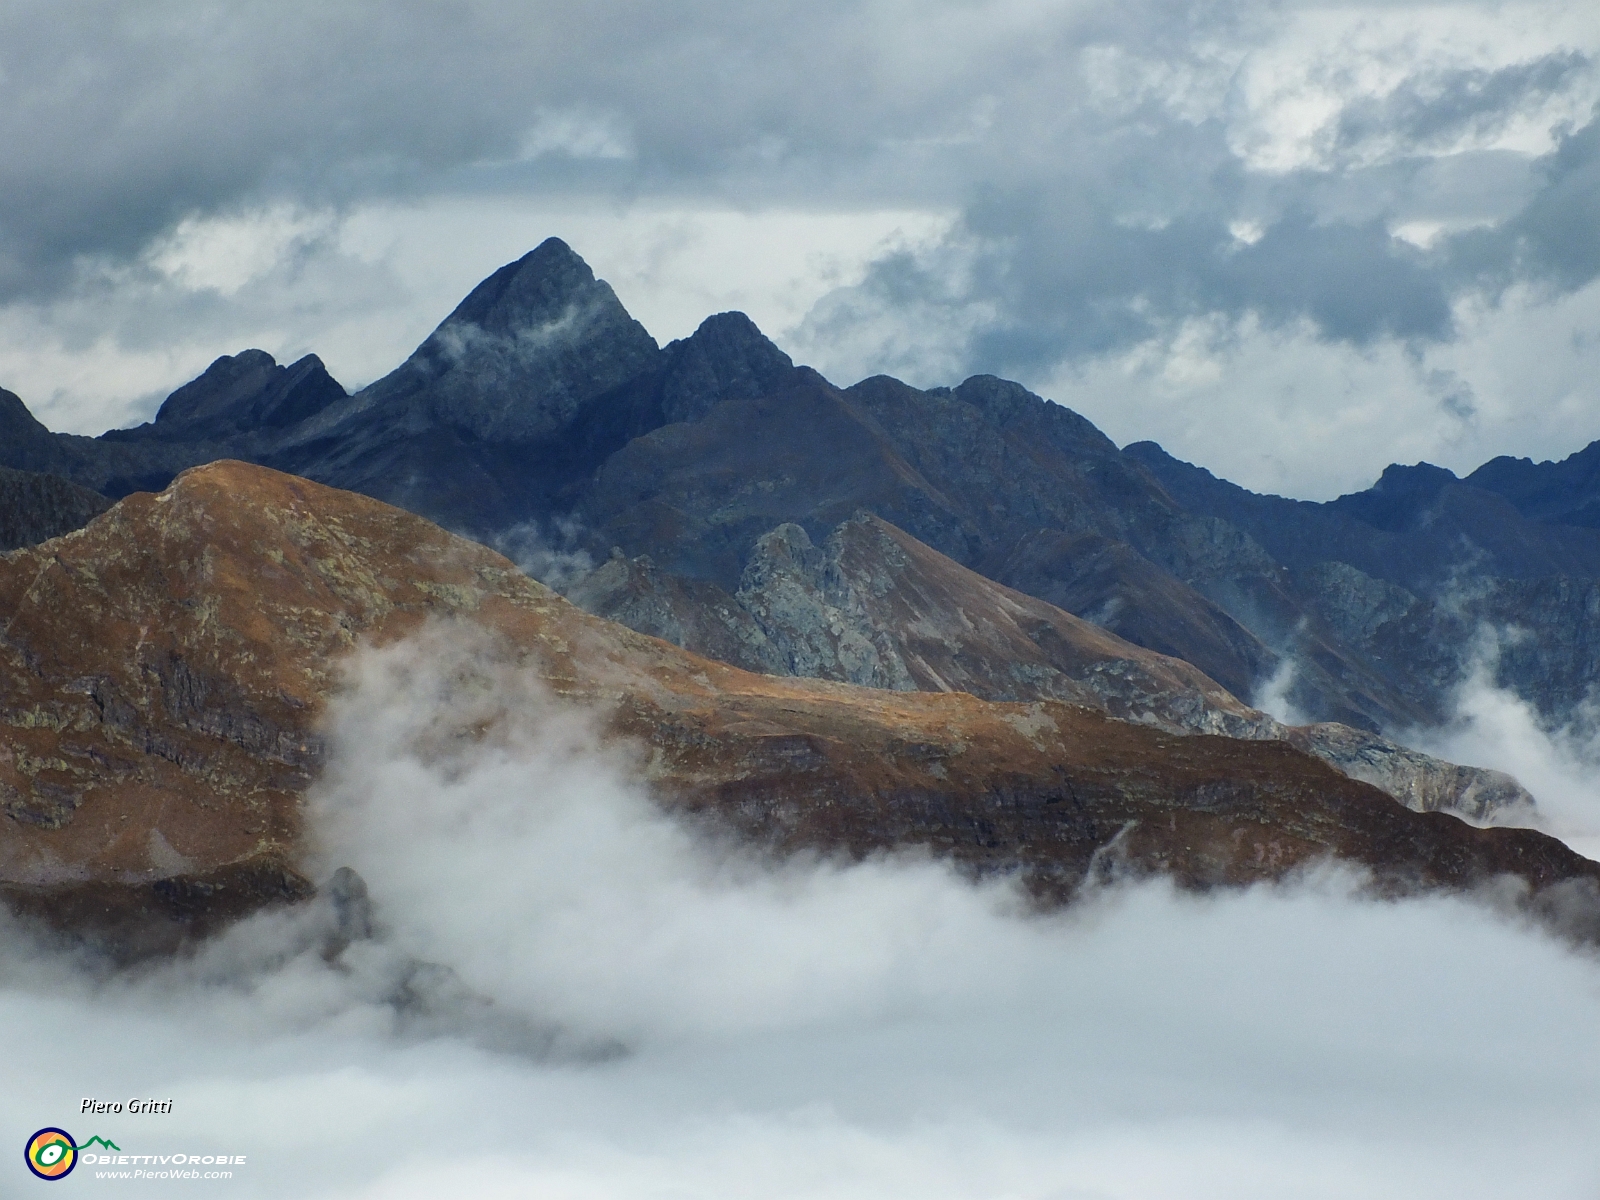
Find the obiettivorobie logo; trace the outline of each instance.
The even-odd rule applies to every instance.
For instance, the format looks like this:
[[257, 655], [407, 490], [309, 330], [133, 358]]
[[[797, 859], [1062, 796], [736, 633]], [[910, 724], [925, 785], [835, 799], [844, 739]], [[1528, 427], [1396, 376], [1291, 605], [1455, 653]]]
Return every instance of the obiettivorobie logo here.
[[212, 1179], [233, 1178], [233, 1171], [199, 1171], [200, 1167], [246, 1165], [246, 1155], [127, 1154], [115, 1143], [96, 1135], [80, 1146], [64, 1128], [48, 1127], [35, 1132], [26, 1142], [24, 1156], [30, 1171], [41, 1180], [54, 1181], [67, 1177], [79, 1163], [99, 1167], [135, 1167], [130, 1171], [96, 1171], [96, 1178], [157, 1179]]
[[25, 1160], [31, 1172], [40, 1179], [54, 1181], [66, 1177], [77, 1165], [80, 1150], [88, 1150], [97, 1145], [108, 1149], [120, 1151], [120, 1146], [96, 1136], [80, 1147], [67, 1131], [53, 1127], [48, 1127], [38, 1131], [28, 1139], [25, 1149]]

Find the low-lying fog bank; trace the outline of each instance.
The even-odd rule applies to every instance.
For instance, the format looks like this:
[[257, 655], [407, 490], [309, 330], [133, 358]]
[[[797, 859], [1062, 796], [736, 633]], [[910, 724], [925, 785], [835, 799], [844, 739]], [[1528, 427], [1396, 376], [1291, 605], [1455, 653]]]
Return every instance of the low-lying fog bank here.
[[[428, 640], [364, 658], [336, 711], [334, 764], [313, 799], [321, 874], [350, 864], [370, 885], [372, 938], [358, 905], [259, 915], [192, 960], [109, 977], [8, 925], [0, 939], [0, 1015], [9, 1037], [0, 1122], [17, 1140], [47, 1124], [115, 1142], [128, 1155], [246, 1155], [230, 1181], [186, 1184], [186, 1195], [378, 1197], [1016, 1197], [1592, 1197], [1599, 1185], [1600, 964], [1484, 899], [1364, 900], [1356, 879], [1334, 873], [1279, 887], [1195, 897], [1158, 884], [1113, 887], [1061, 914], [1034, 916], [1004, 882], [976, 887], [928, 860], [765, 865], [659, 814], [582, 715], [555, 710], [528, 680], [474, 659], [471, 648]], [[78, 1115], [87, 1098], [172, 1097], [172, 1114]], [[74, 1178], [96, 1188], [98, 1164], [79, 1163]], [[17, 1154], [0, 1180], [26, 1178]]]

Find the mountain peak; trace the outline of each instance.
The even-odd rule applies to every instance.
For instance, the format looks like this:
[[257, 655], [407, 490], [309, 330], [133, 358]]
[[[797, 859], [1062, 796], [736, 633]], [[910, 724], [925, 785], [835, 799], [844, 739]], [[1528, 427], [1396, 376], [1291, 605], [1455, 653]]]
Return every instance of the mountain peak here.
[[186, 422], [203, 416], [207, 409], [234, 396], [258, 391], [278, 365], [272, 355], [260, 349], [246, 349], [235, 355], [223, 355], [214, 360], [200, 376], [177, 389], [167, 397], [156, 414], [155, 422], [166, 423]]
[[50, 431], [36, 419], [17, 395], [0, 387], [0, 436], [7, 444], [16, 445], [44, 440], [51, 438]]
[[1010, 428], [1026, 424], [1034, 427], [1040, 435], [1066, 449], [1091, 452], [1101, 456], [1117, 454], [1115, 444], [1086, 418], [1065, 406], [1045, 399], [1019, 383], [985, 374], [971, 376], [951, 391], [954, 397], [981, 410], [1000, 428]]
[[158, 410], [152, 429], [159, 435], [183, 426], [183, 436], [220, 438], [257, 429], [280, 429], [299, 422], [346, 396], [344, 389], [329, 374], [318, 356], [308, 354], [289, 366], [280, 366], [271, 354], [259, 349], [247, 349], [235, 355], [219, 357], [196, 379], [172, 392]]
[[1385, 468], [1377, 482], [1371, 490], [1389, 495], [1416, 495], [1420, 493], [1433, 494], [1449, 483], [1457, 482], [1457, 476], [1448, 469], [1425, 462], [1419, 462], [1414, 465], [1391, 464]]
[[1600, 528], [1600, 440], [1561, 460], [1534, 462], [1531, 458], [1502, 456], [1485, 463], [1464, 479], [1471, 486], [1496, 493], [1507, 499], [1526, 517], [1547, 524]]
[[674, 342], [666, 349], [671, 361], [663, 387], [663, 414], [669, 423], [697, 420], [718, 403], [731, 399], [752, 399], [781, 389], [794, 381], [795, 369], [792, 359], [767, 338], [745, 313], [730, 310], [706, 318], [691, 337]]
[[1378, 529], [1397, 531], [1411, 527], [1445, 487], [1459, 481], [1452, 471], [1425, 462], [1412, 465], [1392, 464], [1385, 468], [1377, 482], [1367, 490], [1342, 496], [1331, 502], [1330, 507], [1349, 514]]
[[419, 406], [429, 417], [483, 440], [525, 441], [547, 436], [567, 425], [582, 404], [655, 366], [661, 352], [654, 339], [627, 312], [609, 285], [595, 277], [588, 265], [560, 239], [550, 238], [521, 258], [498, 269], [475, 288], [400, 368], [371, 386], [364, 395], [386, 406]]
[[560, 239], [552, 236], [517, 260], [502, 266], [476, 286], [439, 327], [469, 323], [487, 332], [503, 336], [514, 336], [531, 324], [559, 315], [568, 305], [590, 300], [599, 287], [621, 308], [609, 286], [597, 280], [585, 260]]

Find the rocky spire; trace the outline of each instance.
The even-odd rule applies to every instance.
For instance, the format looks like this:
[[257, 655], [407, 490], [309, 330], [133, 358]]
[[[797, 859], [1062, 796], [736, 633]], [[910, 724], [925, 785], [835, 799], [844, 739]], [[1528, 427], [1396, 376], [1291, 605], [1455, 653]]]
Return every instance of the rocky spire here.
[[561, 240], [552, 237], [518, 261], [505, 265], [478, 285], [400, 368], [368, 388], [365, 397], [385, 407], [416, 406], [428, 417], [484, 440], [527, 441], [562, 429], [584, 402], [654, 367], [661, 353], [654, 339], [627, 313], [608, 284], [595, 278], [589, 266]]

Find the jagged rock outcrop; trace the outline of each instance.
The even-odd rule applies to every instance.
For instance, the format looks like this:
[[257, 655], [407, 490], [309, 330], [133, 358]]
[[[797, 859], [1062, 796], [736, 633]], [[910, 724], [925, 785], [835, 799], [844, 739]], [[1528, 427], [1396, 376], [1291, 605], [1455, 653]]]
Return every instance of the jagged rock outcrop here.
[[[1562, 721], [1600, 685], [1600, 642], [1591, 633], [1600, 610], [1600, 529], [1555, 520], [1566, 513], [1556, 480], [1571, 484], [1570, 514], [1581, 512], [1588, 478], [1588, 450], [1562, 464], [1518, 467], [1515, 460], [1496, 460], [1463, 480], [1430, 464], [1388, 468], [1374, 488], [1320, 504], [1255, 495], [1143, 443], [1127, 447], [1182, 504], [1250, 532], [1288, 569], [1198, 574], [1192, 582], [1229, 612], [1249, 615], [1252, 629], [1304, 621], [1276, 643], [1300, 665], [1317, 659], [1318, 641], [1336, 643], [1377, 682], [1368, 689], [1396, 725], [1430, 725], [1448, 717], [1455, 688], [1483, 653], [1483, 637], [1496, 644], [1490, 674], [1498, 685], [1511, 689], [1553, 720]], [[1320, 684], [1311, 679], [1292, 698], [1311, 711], [1321, 711]], [[1291, 598], [1271, 621], [1258, 595], [1269, 586]]]
[[305, 420], [347, 395], [314, 354], [284, 368], [262, 350], [248, 350], [218, 359], [198, 378], [173, 392], [163, 404], [154, 421], [129, 429], [113, 430], [97, 438], [52, 434], [35, 420], [14, 394], [0, 391], [0, 455], [6, 467], [57, 474], [85, 488], [114, 499], [139, 490], [161, 490], [181, 470], [222, 457], [264, 458], [284, 429]]
[[875, 516], [862, 514], [842, 524], [817, 548], [798, 525], [783, 525], [761, 538], [736, 595], [783, 657], [788, 673], [900, 690], [965, 691], [989, 700], [1063, 699], [1173, 732], [1204, 732], [1236, 737], [1262, 737], [1277, 723], [1244, 705], [1190, 664], [1133, 646], [1089, 622], [983, 578]]
[[1324, 761], [1347, 776], [1373, 784], [1415, 811], [1451, 811], [1477, 819], [1526, 820], [1534, 810], [1534, 798], [1511, 776], [1499, 771], [1451, 764], [1373, 734], [1329, 722], [1282, 728], [1278, 737]]
[[654, 340], [625, 310], [610, 289], [560, 240], [551, 238], [522, 258], [501, 268], [477, 286], [399, 368], [293, 434], [277, 453], [292, 456], [299, 447], [316, 447], [307, 464], [310, 474], [373, 469], [381, 449], [432, 429], [451, 430], [477, 441], [514, 443], [538, 440], [566, 427], [585, 404], [655, 365], [660, 352]]
[[111, 500], [56, 476], [0, 468], [0, 553], [31, 545], [77, 529], [110, 506]]
[[1063, 699], [1173, 732], [1202, 732], [1241, 737], [1276, 736], [1277, 722], [1241, 703], [1187, 662], [1144, 650], [1064, 611], [985, 579], [868, 512], [841, 523], [818, 547], [801, 526], [785, 522], [757, 539], [736, 593], [662, 572], [648, 557], [630, 560], [620, 554], [566, 589], [567, 597], [592, 613], [750, 670], [903, 691], [962, 691], [991, 700]]
[[728, 400], [749, 400], [785, 389], [796, 381], [795, 367], [790, 357], [768, 340], [744, 313], [728, 312], [708, 317], [691, 338], [670, 344], [666, 351], [670, 364], [661, 387], [661, 413], [665, 424], [694, 421], [703, 418], [714, 406]]
[[1383, 888], [1467, 887], [1509, 873], [1535, 891], [1600, 887], [1600, 866], [1531, 830], [1475, 829], [1447, 815], [1415, 813], [1284, 743], [1169, 734], [1059, 701], [1001, 705], [958, 693], [891, 692], [745, 673], [584, 614], [495, 554], [388, 505], [241, 463], [220, 463], [186, 473], [161, 495], [133, 495], [80, 531], [0, 560], [0, 604], [9, 615], [0, 647], [0, 890], [14, 906], [102, 932], [124, 954], [172, 944], [175, 933], [310, 892], [295, 863], [303, 832], [300, 796], [324, 757], [317, 723], [343, 655], [359, 639], [390, 641], [446, 618], [483, 631], [502, 660], [535, 672], [558, 697], [600, 709], [613, 736], [639, 744], [645, 772], [662, 799], [773, 847], [858, 855], [893, 846], [922, 845], [980, 872], [1021, 869], [1040, 897], [1064, 899], [1094, 870], [1162, 871], [1193, 887], [1271, 879], [1328, 856], [1370, 868]]
[[618, 547], [607, 561], [563, 589], [567, 599], [586, 611], [695, 652], [741, 668], [763, 673], [788, 674], [783, 660], [749, 610], [715, 584], [673, 576], [661, 571], [647, 555], [629, 560]]
[[306, 355], [289, 366], [281, 366], [265, 351], [253, 349], [215, 360], [200, 377], [173, 392], [160, 407], [153, 422], [130, 429], [109, 432], [106, 441], [206, 442], [280, 430], [311, 418], [348, 395], [316, 355]]
[[1420, 811], [1451, 810], [1479, 818], [1529, 813], [1534, 800], [1515, 780], [1501, 773], [1446, 763], [1372, 733], [1333, 723], [1292, 728], [1244, 704], [1189, 663], [1145, 650], [1069, 613], [977, 575], [872, 514], [863, 513], [837, 527], [819, 548], [799, 525], [785, 523], [758, 539], [736, 593], [664, 574], [647, 558], [630, 561], [617, 552], [607, 564], [566, 591], [584, 609], [698, 652], [754, 670], [897, 690], [960, 691], [997, 701], [1066, 700], [1170, 732], [1285, 740]]
[[1600, 581], [1562, 576], [1530, 580], [1480, 579], [1430, 599], [1341, 563], [1329, 561], [1294, 573], [1291, 577], [1317, 619], [1337, 631], [1341, 640], [1384, 670], [1396, 688], [1405, 691], [1418, 706], [1446, 706], [1471, 669], [1498, 686], [1518, 693], [1559, 725], [1591, 700], [1600, 671]]

